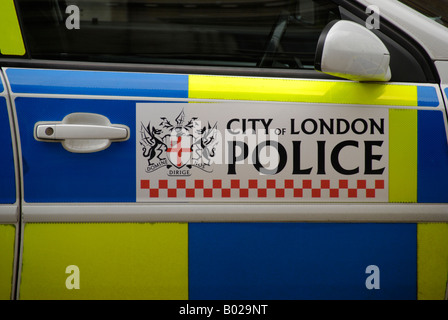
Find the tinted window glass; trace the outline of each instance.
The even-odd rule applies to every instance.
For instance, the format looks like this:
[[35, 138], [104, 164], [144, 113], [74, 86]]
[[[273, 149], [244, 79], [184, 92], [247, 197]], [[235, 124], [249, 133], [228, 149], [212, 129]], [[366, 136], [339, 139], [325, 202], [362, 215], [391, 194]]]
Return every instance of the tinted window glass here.
[[[292, 68], [313, 68], [315, 47], [321, 31], [328, 22], [340, 18], [337, 6], [328, 0], [181, 0], [73, 0], [69, 1], [53, 0], [18, 0], [26, 40], [31, 58], [114, 62], [259, 67]], [[77, 13], [74, 9], [79, 9], [79, 30], [77, 26]]]

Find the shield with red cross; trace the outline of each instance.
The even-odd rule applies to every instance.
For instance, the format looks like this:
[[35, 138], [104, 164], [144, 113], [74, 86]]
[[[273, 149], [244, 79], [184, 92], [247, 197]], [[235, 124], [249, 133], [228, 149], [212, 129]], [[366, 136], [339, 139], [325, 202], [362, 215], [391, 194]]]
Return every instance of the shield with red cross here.
[[191, 136], [184, 134], [189, 132], [185, 130], [180, 131], [182, 132], [177, 132], [177, 134], [173, 134], [168, 137], [166, 153], [169, 160], [172, 164], [178, 168], [180, 168], [186, 165], [190, 164], [192, 152], [191, 145], [192, 147], [192, 140]]

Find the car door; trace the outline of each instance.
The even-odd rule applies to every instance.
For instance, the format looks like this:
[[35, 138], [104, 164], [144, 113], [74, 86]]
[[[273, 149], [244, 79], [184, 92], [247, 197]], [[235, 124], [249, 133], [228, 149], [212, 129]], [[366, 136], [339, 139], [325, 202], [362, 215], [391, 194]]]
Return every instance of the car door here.
[[[148, 1], [147, 5], [75, 2], [71, 8], [56, 1], [16, 1], [28, 54], [24, 58], [4, 60], [2, 66], [10, 96], [20, 152], [22, 197], [21, 210], [22, 238], [17, 299], [417, 299], [417, 286], [434, 268], [418, 269], [423, 244], [431, 243], [431, 225], [417, 223], [443, 220], [446, 209], [446, 111], [439, 88], [424, 65], [406, 72], [396, 66], [399, 76], [388, 83], [360, 83], [327, 76], [311, 69], [317, 40], [327, 22], [360, 13], [345, 3], [300, 1], [294, 6], [249, 1], [236, 6], [206, 5], [165, 5]], [[419, 61], [392, 37], [393, 32], [383, 37], [399, 57], [417, 66]], [[46, 18], [36, 22], [36, 15]], [[304, 14], [299, 20], [296, 10]]]

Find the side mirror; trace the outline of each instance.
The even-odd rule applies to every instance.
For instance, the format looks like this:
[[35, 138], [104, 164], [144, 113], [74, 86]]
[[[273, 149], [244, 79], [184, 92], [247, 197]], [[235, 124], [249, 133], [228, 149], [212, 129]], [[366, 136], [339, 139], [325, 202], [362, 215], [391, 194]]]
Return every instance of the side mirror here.
[[343, 20], [330, 22], [323, 30], [319, 38], [315, 58], [315, 69], [324, 73], [351, 80], [358, 81], [389, 81], [391, 78], [391, 71], [389, 66], [390, 58], [389, 52], [384, 44], [375, 34], [364, 27], [354, 22]]

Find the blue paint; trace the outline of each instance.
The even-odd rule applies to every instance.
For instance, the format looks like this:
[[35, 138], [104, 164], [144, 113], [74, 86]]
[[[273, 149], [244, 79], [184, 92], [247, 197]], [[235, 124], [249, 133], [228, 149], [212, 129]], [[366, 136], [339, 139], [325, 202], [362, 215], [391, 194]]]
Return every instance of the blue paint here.
[[[20, 97], [15, 99], [19, 125], [22, 150], [24, 191], [25, 202], [136, 202], [136, 180], [135, 111], [136, 101], [66, 99], [56, 98], [28, 98]], [[131, 131], [131, 138], [124, 142], [112, 143], [108, 149], [99, 152], [82, 154], [72, 153], [65, 150], [60, 143], [35, 141], [33, 134], [34, 124], [39, 121], [60, 121], [67, 115], [75, 112], [84, 112], [101, 114], [107, 117], [111, 123], [127, 125]]]
[[417, 86], [418, 106], [437, 107], [439, 104], [439, 102], [436, 90], [434, 87], [422, 86]]
[[[28, 94], [49, 94], [52, 98], [26, 97], [17, 97], [15, 101], [21, 141], [23, 166], [24, 198], [26, 202], [136, 202], [136, 148], [135, 141], [136, 103], [149, 101], [103, 100], [89, 99], [87, 95], [104, 96], [142, 96], [175, 98], [188, 97], [188, 76], [122, 72], [18, 69], [13, 68], [6, 71], [13, 92]], [[35, 123], [41, 121], [61, 121], [66, 115], [77, 112], [95, 113], [106, 116], [112, 123], [127, 125], [131, 131], [131, 138], [124, 142], [113, 143], [105, 150], [99, 152], [83, 154], [71, 153], [65, 150], [60, 143], [35, 141], [33, 134]], [[61, 98], [61, 95], [86, 95], [85, 99], [77, 99]]]
[[423, 203], [448, 203], [448, 152], [447, 135], [442, 111], [434, 111], [418, 110], [418, 174], [418, 202]]
[[98, 95], [115, 96], [161, 97], [184, 98], [188, 97], [188, 75], [182, 75], [155, 74], [141, 73], [119, 72], [83, 71], [57, 70], [24, 69], [7, 69], [6, 72], [11, 85], [12, 92], [17, 93], [48, 94]]
[[0, 166], [0, 204], [12, 204], [16, 202], [16, 190], [15, 171], [10, 124], [7, 107], [6, 98], [4, 97], [0, 97]]
[[[190, 300], [212, 299], [236, 300], [243, 299], [266, 300], [275, 299], [416, 299], [417, 295], [416, 281], [417, 277], [416, 262], [416, 224], [357, 224], [311, 223], [189, 223], [189, 296]], [[365, 284], [368, 276], [365, 269], [370, 265], [377, 265], [380, 270], [380, 289], [367, 289]]]

